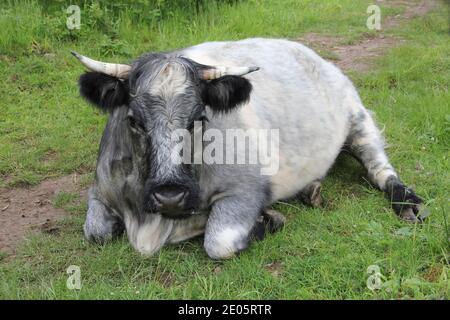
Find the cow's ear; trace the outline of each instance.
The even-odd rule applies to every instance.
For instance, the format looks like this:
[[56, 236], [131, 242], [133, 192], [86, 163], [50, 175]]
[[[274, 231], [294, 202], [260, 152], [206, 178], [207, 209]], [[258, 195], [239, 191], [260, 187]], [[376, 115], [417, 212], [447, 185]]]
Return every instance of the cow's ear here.
[[252, 90], [252, 85], [248, 80], [240, 76], [225, 76], [209, 81], [202, 80], [201, 91], [202, 101], [207, 105], [215, 112], [219, 112], [223, 113], [231, 111], [239, 105], [245, 102], [250, 98], [250, 94]]
[[128, 103], [129, 95], [129, 91], [127, 83], [117, 78], [97, 72], [88, 72], [80, 76], [79, 82], [80, 90], [80, 94], [88, 101], [104, 112], [111, 111], [116, 107], [123, 105]]

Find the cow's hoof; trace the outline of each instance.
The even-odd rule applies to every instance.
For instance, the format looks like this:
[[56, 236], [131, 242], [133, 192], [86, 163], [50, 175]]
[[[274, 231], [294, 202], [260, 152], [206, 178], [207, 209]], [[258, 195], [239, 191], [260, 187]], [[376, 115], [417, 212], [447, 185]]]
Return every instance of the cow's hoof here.
[[266, 232], [274, 233], [282, 229], [284, 225], [286, 220], [284, 216], [279, 212], [275, 210], [271, 209], [265, 209], [262, 213], [258, 218], [252, 231], [250, 235], [250, 239], [260, 241], [264, 239]]
[[407, 222], [416, 223], [421, 223], [430, 215], [430, 211], [422, 205], [420, 204], [416, 204], [414, 205], [410, 205], [402, 210], [400, 213], [400, 218], [405, 221]]
[[263, 221], [267, 229], [271, 234], [280, 230], [284, 227], [286, 220], [286, 219], [283, 214], [278, 211], [271, 209], [265, 209], [263, 213]]
[[395, 212], [402, 220], [413, 223], [418, 223], [423, 221], [428, 214], [426, 210], [423, 211], [424, 214], [420, 214], [421, 204], [423, 203], [422, 199], [417, 196], [414, 191], [404, 185], [399, 183], [393, 186], [393, 189], [391, 195], [391, 203], [392, 207]]
[[409, 207], [401, 211], [399, 216], [400, 216], [401, 219], [407, 222], [415, 223], [419, 222], [419, 220], [416, 216], [413, 209]]
[[305, 187], [298, 195], [299, 199], [304, 203], [314, 208], [322, 208], [323, 206], [323, 199], [320, 192], [321, 192], [321, 182], [319, 181], [314, 181]]

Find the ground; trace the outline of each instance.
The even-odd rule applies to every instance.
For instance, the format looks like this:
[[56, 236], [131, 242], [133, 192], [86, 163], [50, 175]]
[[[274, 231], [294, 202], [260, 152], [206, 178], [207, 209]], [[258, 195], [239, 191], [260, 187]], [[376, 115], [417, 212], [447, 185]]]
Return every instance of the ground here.
[[[363, 170], [349, 157], [341, 156], [324, 183], [325, 208], [312, 209], [295, 202], [275, 204], [288, 217], [286, 229], [253, 246], [238, 258], [222, 263], [212, 262], [205, 256], [199, 239], [163, 249], [155, 258], [144, 258], [132, 251], [125, 238], [104, 246], [92, 246], [82, 238], [86, 190], [93, 177], [96, 151], [104, 120], [77, 97], [76, 78], [82, 69], [64, 53], [74, 46], [86, 55], [92, 39], [83, 38], [52, 48], [52, 40], [34, 35], [24, 44], [4, 41], [0, 52], [1, 70], [8, 76], [8, 88], [0, 90], [6, 107], [0, 117], [0, 143], [5, 146], [0, 152], [0, 248], [0, 272], [4, 272], [5, 278], [0, 285], [0, 297], [35, 298], [347, 298], [448, 298], [449, 254], [448, 213], [449, 169], [448, 160], [450, 120], [449, 113], [448, 72], [450, 68], [448, 34], [445, 8], [442, 1], [378, 1], [383, 13], [380, 31], [369, 31], [365, 26], [367, 2], [308, 2], [303, 6], [268, 1], [241, 3], [223, 8], [224, 22], [207, 11], [202, 14], [216, 22], [210, 26], [203, 26], [200, 13], [189, 36], [179, 37], [179, 47], [202, 41], [206, 27], [211, 38], [240, 38], [257, 35], [286, 37], [307, 44], [343, 69], [355, 82], [367, 107], [374, 110], [389, 143], [388, 153], [406, 183], [415, 186], [432, 214], [423, 225], [409, 225], [397, 220], [380, 192], [370, 187]], [[137, 39], [124, 27], [116, 32], [131, 43], [138, 40], [146, 45], [131, 49], [111, 35], [108, 49], [116, 61], [122, 56], [134, 56], [147, 50], [165, 50], [176, 46], [168, 41], [177, 37], [176, 28], [170, 20], [161, 22], [161, 30]], [[65, 286], [68, 265], [80, 265], [83, 277], [83, 290], [70, 292]], [[380, 266], [383, 287], [373, 291], [366, 287], [367, 268], [372, 265]], [[258, 29], [238, 20], [247, 11], [252, 11]], [[272, 21], [274, 28], [269, 29], [259, 24], [258, 19]], [[23, 20], [29, 13], [16, 9]], [[280, 17], [273, 17], [269, 12], [278, 12]], [[53, 25], [48, 21], [43, 28], [49, 28]]]
[[80, 176], [77, 174], [67, 175], [59, 178], [46, 180], [38, 185], [27, 188], [0, 189], [0, 209], [2, 213], [0, 216], [0, 247], [3, 252], [13, 253], [15, 248], [23, 239], [26, 233], [34, 229], [40, 231], [49, 233], [57, 231], [55, 223], [59, 218], [64, 217], [67, 213], [64, 209], [58, 208], [55, 199], [69, 193], [78, 195], [84, 201], [86, 201], [87, 189], [80, 186]]

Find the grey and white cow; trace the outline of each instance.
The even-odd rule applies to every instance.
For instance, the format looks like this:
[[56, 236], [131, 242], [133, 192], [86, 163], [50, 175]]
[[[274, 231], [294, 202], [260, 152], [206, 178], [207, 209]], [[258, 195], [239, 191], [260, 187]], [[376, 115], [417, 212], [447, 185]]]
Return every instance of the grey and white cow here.
[[[204, 233], [204, 248], [210, 257], [216, 259], [228, 258], [245, 249], [253, 238], [259, 238], [261, 230], [268, 224], [275, 230], [283, 222], [282, 217], [267, 209], [276, 201], [297, 196], [314, 204], [319, 198], [320, 183], [342, 149], [346, 148], [364, 165], [373, 184], [386, 193], [394, 210], [401, 218], [415, 222], [421, 200], [399, 180], [384, 151], [383, 139], [370, 113], [363, 105], [352, 83], [339, 69], [299, 43], [283, 40], [257, 38], [233, 42], [210, 42], [173, 52], [144, 54], [130, 65], [104, 63], [73, 53], [91, 71], [82, 75], [79, 82], [81, 95], [110, 115], [101, 141], [95, 181], [89, 192], [88, 209], [84, 230], [87, 239], [100, 242], [116, 237], [125, 230], [133, 247], [141, 253], [152, 255], [165, 244], [178, 242]], [[177, 142], [172, 139], [172, 133], [180, 128], [192, 131], [194, 121], [202, 121], [204, 129], [214, 129], [224, 132], [228, 129], [279, 129], [279, 144], [278, 171], [272, 175], [261, 175], [261, 163], [244, 165], [222, 164], [178, 164], [171, 160], [171, 153]]]

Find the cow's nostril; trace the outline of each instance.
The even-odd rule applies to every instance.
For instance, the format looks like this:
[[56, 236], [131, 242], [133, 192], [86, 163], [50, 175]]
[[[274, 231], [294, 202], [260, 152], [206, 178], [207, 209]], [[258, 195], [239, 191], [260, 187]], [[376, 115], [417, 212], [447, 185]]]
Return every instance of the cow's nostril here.
[[158, 204], [162, 206], [172, 207], [181, 206], [185, 196], [185, 192], [180, 192], [178, 191], [174, 192], [170, 191], [169, 191], [162, 192], [157, 192], [153, 194], [154, 197]]

